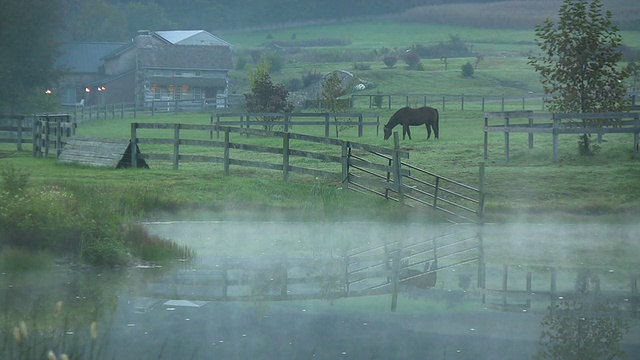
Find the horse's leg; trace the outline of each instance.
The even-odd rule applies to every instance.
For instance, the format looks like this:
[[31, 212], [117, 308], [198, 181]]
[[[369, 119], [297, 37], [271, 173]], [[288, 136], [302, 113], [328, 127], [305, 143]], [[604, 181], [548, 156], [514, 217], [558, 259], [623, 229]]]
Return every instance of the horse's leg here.
[[410, 128], [411, 127], [407, 125], [406, 130], [407, 128], [407, 134], [410, 140], [412, 140]]
[[427, 134], [427, 141], [430, 138], [431, 134], [431, 129], [429, 123], [426, 123], [425, 126], [426, 126]]

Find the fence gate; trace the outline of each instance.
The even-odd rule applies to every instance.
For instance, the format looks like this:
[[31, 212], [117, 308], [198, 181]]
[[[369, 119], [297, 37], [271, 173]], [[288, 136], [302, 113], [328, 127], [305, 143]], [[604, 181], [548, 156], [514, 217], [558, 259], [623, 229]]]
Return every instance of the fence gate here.
[[345, 258], [345, 290], [346, 296], [357, 296], [393, 293], [391, 311], [395, 311], [397, 303], [397, 293], [412, 287], [423, 289], [433, 288], [437, 286], [443, 270], [464, 265], [476, 263], [477, 287], [484, 288], [485, 274], [482, 238], [479, 232], [475, 230], [469, 230], [463, 231], [453, 228], [441, 235], [417, 241], [413, 239], [395, 241], [372, 248], [361, 248], [349, 250]]
[[47, 114], [45, 115], [35, 115], [33, 126], [33, 156], [39, 158], [48, 156], [50, 150], [55, 150], [58, 157], [67, 138], [75, 134], [77, 124], [73, 122], [68, 114]]

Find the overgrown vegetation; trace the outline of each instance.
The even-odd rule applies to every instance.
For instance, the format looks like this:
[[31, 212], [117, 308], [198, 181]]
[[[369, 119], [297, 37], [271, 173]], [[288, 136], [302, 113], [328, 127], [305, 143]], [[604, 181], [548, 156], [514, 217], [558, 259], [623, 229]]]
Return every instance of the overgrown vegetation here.
[[[23, 250], [34, 252], [48, 251], [58, 255], [70, 256], [69, 261], [99, 265], [123, 265], [133, 263], [142, 259], [149, 261], [163, 261], [192, 255], [187, 249], [183, 249], [170, 242], [165, 242], [150, 236], [136, 226], [129, 225], [128, 209], [104, 188], [80, 185], [70, 186], [51, 185], [29, 186], [29, 174], [9, 164], [2, 169], [0, 188], [0, 227], [4, 230], [0, 235], [0, 249], [13, 251], [14, 256]], [[12, 263], [5, 260], [2, 266], [9, 267]]]

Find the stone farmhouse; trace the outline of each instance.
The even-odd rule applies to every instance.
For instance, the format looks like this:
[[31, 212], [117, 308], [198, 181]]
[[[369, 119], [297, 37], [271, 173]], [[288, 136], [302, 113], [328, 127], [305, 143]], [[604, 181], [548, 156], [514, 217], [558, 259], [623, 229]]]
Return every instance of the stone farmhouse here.
[[178, 100], [183, 101], [224, 103], [228, 92], [228, 71], [233, 68], [232, 57], [232, 45], [225, 41], [203, 30], [183, 30], [179, 31], [139, 31], [136, 37], [129, 43], [89, 43], [77, 42], [64, 44], [61, 49], [62, 53], [58, 65], [66, 69], [66, 74], [57, 86], [63, 104], [81, 106], [123, 103], [140, 108], [148, 108], [152, 102]]

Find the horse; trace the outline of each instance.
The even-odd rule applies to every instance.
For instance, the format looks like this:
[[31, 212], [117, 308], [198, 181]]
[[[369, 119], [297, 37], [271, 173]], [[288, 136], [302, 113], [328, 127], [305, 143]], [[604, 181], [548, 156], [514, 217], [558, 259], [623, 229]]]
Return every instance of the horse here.
[[394, 127], [400, 124], [403, 126], [403, 141], [407, 134], [411, 140], [411, 134], [409, 126], [425, 125], [427, 130], [427, 139], [430, 139], [432, 128], [436, 139], [439, 138], [439, 114], [437, 109], [430, 107], [423, 107], [415, 109], [408, 107], [403, 107], [393, 114], [386, 125], [384, 127], [384, 140], [387, 140], [390, 136]]

